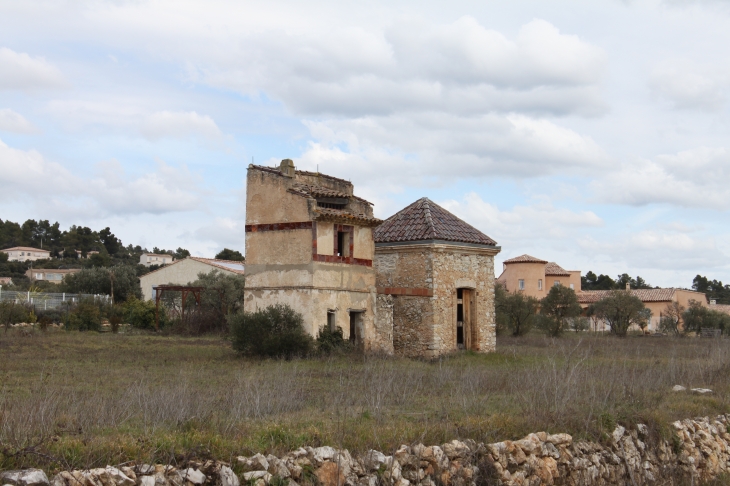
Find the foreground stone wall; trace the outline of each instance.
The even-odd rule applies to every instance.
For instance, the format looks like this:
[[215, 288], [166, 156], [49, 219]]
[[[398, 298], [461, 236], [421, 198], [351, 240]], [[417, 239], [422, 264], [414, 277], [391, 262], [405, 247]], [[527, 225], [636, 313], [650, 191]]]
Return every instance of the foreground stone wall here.
[[19, 486], [239, 486], [243, 483], [253, 486], [411, 486], [472, 486], [495, 485], [514, 486], [563, 485], [646, 485], [675, 484], [674, 480], [684, 478], [694, 485], [730, 471], [730, 415], [674, 422], [672, 439], [664, 440], [651, 438], [649, 429], [643, 424], [629, 430], [619, 425], [604, 444], [574, 440], [567, 434], [534, 433], [518, 441], [507, 441], [489, 444], [455, 440], [440, 446], [404, 445], [389, 455], [373, 450], [354, 458], [347, 450], [337, 450], [331, 447], [301, 448], [282, 457], [257, 455], [237, 458], [237, 466], [242, 472], [240, 479], [226, 463], [210, 461], [203, 463], [192, 461], [179, 467], [142, 465], [62, 472], [49, 482], [44, 472], [37, 470], [0, 472], [0, 484]]

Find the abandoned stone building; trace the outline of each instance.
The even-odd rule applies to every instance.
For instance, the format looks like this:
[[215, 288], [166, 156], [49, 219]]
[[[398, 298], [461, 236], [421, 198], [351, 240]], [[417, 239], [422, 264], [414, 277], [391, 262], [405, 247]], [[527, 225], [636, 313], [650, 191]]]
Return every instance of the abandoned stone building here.
[[494, 304], [494, 256], [501, 250], [492, 239], [427, 199], [421, 199], [384, 221], [373, 217], [372, 204], [354, 195], [351, 182], [323, 174], [297, 170], [291, 160], [285, 158], [278, 167], [249, 166], [247, 178], [246, 211], [246, 285], [243, 309], [253, 311], [275, 304], [287, 304], [302, 314], [306, 330], [314, 336], [324, 326], [342, 328], [344, 337], [355, 342], [366, 351], [403, 354], [410, 356], [433, 356], [461, 349], [487, 352], [495, 349]]
[[384, 221], [375, 231], [375, 265], [378, 293], [393, 296], [393, 345], [396, 353], [409, 356], [433, 356], [462, 349], [486, 352], [495, 350], [496, 345], [494, 295], [494, 257], [500, 250], [495, 241], [426, 198], [422, 198]]
[[246, 285], [243, 308], [249, 312], [275, 304], [286, 304], [303, 314], [306, 330], [315, 336], [321, 326], [341, 327], [345, 337], [357, 342], [366, 350], [392, 352], [392, 344], [387, 340], [388, 332], [377, 332], [375, 328], [375, 273], [373, 267], [374, 243], [372, 231], [381, 221], [373, 217], [372, 203], [353, 195], [353, 186], [350, 182], [322, 174], [296, 170], [292, 161], [286, 158], [278, 168], [250, 165], [247, 176], [246, 213]]

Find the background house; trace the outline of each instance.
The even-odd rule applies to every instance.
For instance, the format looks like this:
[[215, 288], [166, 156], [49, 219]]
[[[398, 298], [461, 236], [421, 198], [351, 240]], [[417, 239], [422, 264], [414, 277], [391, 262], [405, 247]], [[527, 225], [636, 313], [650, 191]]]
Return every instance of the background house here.
[[39, 268], [37, 269], [30, 269], [25, 272], [26, 276], [32, 281], [47, 281], [53, 283], [61, 283], [66, 275], [76, 273], [81, 271], [81, 269], [45, 269]]
[[549, 262], [526, 254], [504, 261], [502, 274], [497, 279], [497, 283], [502, 284], [509, 292], [521, 291], [526, 295], [541, 299], [545, 297], [552, 286], [560, 284], [572, 288], [577, 292], [581, 292], [581, 270], [566, 270], [554, 262]]
[[29, 247], [12, 247], [0, 251], [8, 254], [8, 261], [33, 261], [46, 259], [50, 259], [50, 251], [46, 250]]
[[[708, 305], [705, 293], [688, 290], [673, 288], [658, 288], [656, 289], [628, 289], [632, 295], [638, 297], [651, 312], [652, 316], [646, 330], [653, 331], [658, 331], [660, 320], [668, 305], [673, 302], [677, 302], [686, 309], [692, 300], [698, 302], [704, 306]], [[592, 304], [607, 296], [612, 291], [606, 290], [597, 290], [593, 291], [584, 291], [577, 294], [578, 300], [582, 308], [586, 309]], [[608, 331], [609, 329], [606, 323], [599, 321], [592, 323], [593, 329], [597, 331]]]
[[12, 278], [10, 277], [0, 277], [0, 285], [13, 285]]
[[141, 253], [139, 263], [147, 267], [154, 265], [165, 265], [173, 263], [174, 259], [171, 255], [167, 254]]
[[244, 275], [244, 262], [211, 259], [196, 257], [188, 257], [153, 271], [144, 275], [139, 278], [144, 300], [153, 300], [155, 297], [154, 286], [170, 284], [185, 285], [198, 279], [200, 273], [208, 274], [215, 269], [225, 274], [236, 275]]

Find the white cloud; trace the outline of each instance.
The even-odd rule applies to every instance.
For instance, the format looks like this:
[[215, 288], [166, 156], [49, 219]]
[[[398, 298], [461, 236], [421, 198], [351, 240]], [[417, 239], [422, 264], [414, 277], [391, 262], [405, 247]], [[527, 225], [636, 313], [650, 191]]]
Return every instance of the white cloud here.
[[25, 53], [18, 53], [6, 47], [0, 47], [0, 90], [30, 90], [42, 88], [49, 88], [66, 86], [66, 82], [60, 71], [54, 66], [44, 59], [39, 57], [34, 58]]
[[319, 166], [320, 170], [367, 183], [377, 183], [379, 187], [397, 188], [403, 185], [417, 185], [425, 183], [447, 183], [463, 177], [486, 178], [498, 176], [521, 177], [534, 177], [558, 173], [567, 169], [579, 174], [608, 167], [609, 159], [600, 147], [591, 139], [547, 120], [535, 119], [521, 115], [488, 115], [473, 117], [462, 117], [437, 113], [418, 114], [383, 117], [372, 116], [349, 120], [333, 119], [317, 122], [306, 122], [314, 140], [296, 161], [299, 166], [312, 170]]
[[[41, 196], [67, 193], [72, 191], [77, 185], [78, 181], [71, 173], [58, 163], [48, 161], [38, 152], [34, 150], [27, 151], [11, 148], [0, 140], [0, 200], [10, 200], [20, 195], [24, 195], [32, 197], [40, 192]], [[48, 188], [54, 189], [48, 192]]]
[[147, 213], [158, 214], [180, 212], [200, 209], [202, 191], [196, 183], [198, 179], [185, 166], [173, 167], [161, 161], [157, 161], [157, 169], [137, 177], [129, 177], [117, 160], [98, 164], [99, 176], [89, 180], [88, 195], [100, 203], [105, 210], [114, 214], [124, 214]]
[[368, 115], [386, 115], [402, 111], [441, 111], [454, 114], [468, 114], [503, 111], [597, 114], [606, 110], [597, 87], [605, 69], [605, 57], [602, 51], [573, 35], [565, 35], [545, 20], [534, 20], [524, 25], [513, 41], [494, 30], [486, 29], [473, 18], [466, 16], [449, 24], [437, 24], [411, 18], [404, 18], [380, 29], [336, 28], [316, 33], [291, 33], [264, 28], [241, 39], [239, 50], [226, 58], [200, 60], [191, 67], [191, 77], [208, 84], [255, 95], [262, 92], [281, 100], [298, 113], [311, 115], [336, 114], [357, 117]]
[[619, 204], [640, 205], [655, 203], [664, 203], [687, 207], [700, 207], [724, 210], [730, 205], [730, 154], [726, 148], [700, 148], [684, 151], [672, 155], [661, 155], [652, 160], [640, 159], [622, 165], [615, 171], [590, 184], [599, 201]]
[[194, 111], [188, 112], [179, 112], [161, 111], [149, 115], [144, 122], [140, 130], [143, 135], [147, 138], [154, 141], [165, 137], [174, 138], [185, 138], [193, 136], [200, 136], [211, 139], [216, 139], [221, 137], [221, 132], [215, 122], [210, 116], [204, 115], [202, 116]]
[[159, 214], [203, 209], [201, 180], [184, 166], [174, 167], [158, 161], [156, 168], [142, 175], [134, 176], [127, 174], [117, 160], [98, 164], [98, 174], [94, 177], [84, 177], [73, 174], [60, 164], [47, 160], [36, 150], [26, 151], [12, 148], [0, 141], [0, 200], [10, 201], [27, 200], [46, 211], [53, 209], [99, 217], [110, 215]]
[[[589, 235], [578, 240], [579, 247], [584, 251], [591, 254], [593, 259], [607, 258], [617, 268], [622, 267], [636, 272], [640, 269], [663, 269], [667, 270], [697, 272], [701, 269], [719, 269], [730, 265], [730, 258], [719, 249], [715, 238], [700, 233], [690, 234], [683, 232], [653, 228], [630, 233], [617, 233], [608, 241], [595, 239]], [[683, 284], [688, 286], [689, 282]]]
[[535, 201], [528, 205], [517, 205], [509, 210], [501, 210], [494, 204], [484, 201], [480, 195], [472, 192], [466, 195], [461, 201], [450, 200], [439, 203], [445, 208], [497, 240], [501, 244], [506, 247], [511, 246], [520, 241], [528, 238], [534, 240], [537, 234], [542, 239], [561, 239], [588, 228], [602, 227], [604, 223], [600, 217], [591, 211], [575, 211], [564, 208], [557, 208], [547, 199]]
[[0, 131], [6, 131], [18, 133], [37, 133], [38, 129], [24, 117], [18, 113], [10, 109], [0, 109]]
[[695, 109], [709, 111], [717, 111], [722, 108], [726, 100], [725, 93], [730, 83], [730, 77], [725, 73], [719, 72], [715, 69], [697, 67], [685, 60], [676, 60], [658, 65], [652, 73], [650, 85], [655, 92], [672, 103], [677, 109]]
[[214, 120], [209, 115], [201, 115], [194, 111], [171, 111], [165, 110], [150, 112], [149, 108], [143, 108], [143, 100], [119, 98], [107, 101], [83, 100], [56, 100], [49, 102], [48, 110], [61, 121], [70, 130], [83, 130], [93, 127], [113, 130], [141, 136], [151, 141], [157, 141], [164, 138], [186, 139], [192, 137], [199, 137], [211, 140], [216, 140], [222, 138], [222, 133]]

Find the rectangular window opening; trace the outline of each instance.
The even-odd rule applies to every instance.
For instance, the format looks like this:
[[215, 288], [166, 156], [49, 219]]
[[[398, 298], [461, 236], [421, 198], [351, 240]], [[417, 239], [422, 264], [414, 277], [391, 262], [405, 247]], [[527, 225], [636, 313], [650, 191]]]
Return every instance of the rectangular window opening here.
[[560, 281], [559, 280], [555, 280], [554, 282], [554, 286], [556, 286], [560, 285]]
[[346, 231], [337, 231], [337, 242], [336, 255], [339, 256], [346, 257], [350, 256], [350, 233]]
[[520, 290], [525, 290], [524, 279], [519, 279], [518, 282], [518, 289]]
[[543, 287], [542, 282], [543, 282], [542, 279], [539, 279], [538, 282], [538, 290], [542, 290]]
[[327, 326], [330, 331], [334, 331], [336, 328], [336, 314], [334, 310], [328, 310], [327, 313]]

